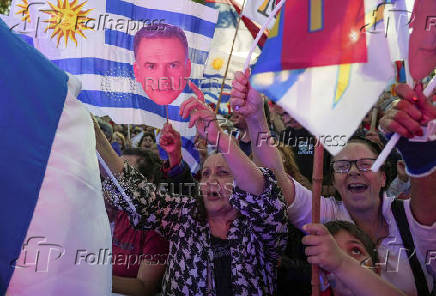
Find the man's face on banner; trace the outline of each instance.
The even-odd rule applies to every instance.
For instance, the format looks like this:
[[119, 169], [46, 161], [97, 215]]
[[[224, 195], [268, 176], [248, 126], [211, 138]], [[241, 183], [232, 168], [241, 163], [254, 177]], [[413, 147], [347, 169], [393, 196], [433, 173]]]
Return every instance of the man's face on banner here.
[[142, 39], [139, 45], [134, 66], [134, 71], [136, 80], [141, 83], [144, 90], [148, 97], [156, 103], [160, 105], [167, 105], [172, 103], [180, 94], [184, 89], [191, 72], [191, 61], [185, 56], [185, 49], [182, 43], [177, 37], [172, 38]]
[[410, 67], [410, 73], [415, 80], [421, 80], [428, 75], [436, 66], [436, 0], [417, 0], [415, 3], [413, 21], [412, 25], [413, 31], [410, 37], [409, 59]]

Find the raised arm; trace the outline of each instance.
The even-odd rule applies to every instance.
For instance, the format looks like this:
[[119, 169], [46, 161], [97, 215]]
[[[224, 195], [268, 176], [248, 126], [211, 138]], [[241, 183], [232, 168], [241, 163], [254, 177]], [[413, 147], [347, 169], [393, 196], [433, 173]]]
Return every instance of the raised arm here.
[[155, 179], [155, 183], [159, 183], [158, 188], [169, 189], [171, 194], [191, 196], [196, 198], [198, 190], [196, 190], [197, 184], [192, 175], [190, 168], [182, 159], [181, 146], [182, 145], [180, 133], [173, 129], [171, 124], [167, 123], [162, 130], [159, 141], [161, 148], [167, 152], [168, 156], [168, 160], [164, 162], [158, 175]]
[[392, 107], [388, 110], [380, 122], [381, 128], [386, 132], [396, 132], [402, 136], [397, 147], [400, 151], [406, 164], [406, 168], [408, 173], [424, 172], [421, 177], [411, 176], [411, 208], [415, 218], [419, 223], [429, 226], [436, 222], [436, 141], [420, 142], [409, 142], [408, 139], [417, 136], [422, 136], [423, 133], [421, 127], [427, 125], [428, 121], [436, 120], [436, 106], [433, 106], [430, 99], [424, 96], [420, 87], [413, 91], [406, 84], [397, 86], [397, 93], [404, 99], [394, 103]]
[[232, 109], [244, 116], [250, 134], [252, 150], [254, 155], [254, 159], [260, 163], [260, 165], [271, 169], [276, 176], [279, 185], [282, 189], [285, 199], [288, 205], [293, 203], [295, 196], [294, 184], [285, 171], [280, 153], [278, 149], [269, 143], [270, 134], [263, 106], [263, 100], [260, 94], [249, 85], [249, 70], [244, 73], [240, 72], [236, 72], [235, 77], [232, 83], [231, 101]]
[[[122, 158], [118, 156], [118, 155], [113, 149], [100, 127], [95, 117], [91, 115], [94, 123], [94, 129], [96, 140], [96, 149], [97, 151], [108, 166], [112, 173], [116, 175], [121, 173], [123, 169], [124, 163]], [[106, 172], [101, 168], [101, 172], [103, 176], [106, 176]]]
[[[192, 96], [191, 98], [183, 102], [180, 108], [180, 113], [184, 119], [190, 116], [190, 127], [195, 125], [200, 136], [204, 138], [212, 145], [216, 145], [219, 151], [225, 159], [234, 177], [237, 186], [243, 190], [254, 195], [258, 195], [262, 193], [264, 188], [264, 180], [261, 172], [252, 161], [248, 158], [231, 137], [222, 131], [217, 122], [215, 112], [202, 101]], [[198, 97], [202, 97], [201, 91], [192, 83], [191, 88], [195, 91]]]
[[188, 211], [195, 211], [196, 207], [195, 200], [191, 197], [167, 195], [165, 190], [157, 190], [156, 186], [145, 178], [135, 169], [122, 160], [114, 151], [104, 135], [100, 130], [97, 122], [94, 120], [96, 139], [96, 148], [100, 155], [116, 178], [124, 194], [119, 189], [114, 183], [111, 178], [107, 178], [103, 185], [103, 190], [109, 201], [116, 208], [123, 211], [127, 214], [132, 225], [139, 229], [156, 230], [166, 239], [171, 240], [172, 230], [181, 220], [182, 215], [193, 214]]

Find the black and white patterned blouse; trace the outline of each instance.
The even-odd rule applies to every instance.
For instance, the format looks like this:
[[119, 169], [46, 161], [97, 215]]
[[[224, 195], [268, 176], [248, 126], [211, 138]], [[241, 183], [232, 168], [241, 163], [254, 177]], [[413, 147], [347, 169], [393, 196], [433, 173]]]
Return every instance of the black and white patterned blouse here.
[[[143, 176], [126, 163], [123, 171], [117, 179], [131, 200], [134, 209], [126, 202], [110, 180], [105, 182], [104, 189], [110, 196], [114, 205], [118, 208], [127, 212], [133, 225], [137, 228], [144, 229], [153, 229], [161, 233], [170, 243], [167, 269], [164, 277], [163, 290], [163, 295], [215, 295], [214, 265], [213, 250], [211, 246], [211, 232], [208, 224], [198, 219], [198, 204], [193, 197], [163, 195], [159, 192], [154, 190]], [[230, 244], [232, 274], [231, 275], [233, 295], [272, 295], [276, 289], [277, 270], [278, 260], [287, 243], [287, 216], [286, 207], [274, 176], [270, 170], [261, 168], [265, 185], [264, 192], [258, 197], [245, 192], [234, 186], [233, 192], [229, 200], [231, 205], [239, 210], [239, 214], [230, 227], [227, 238]]]

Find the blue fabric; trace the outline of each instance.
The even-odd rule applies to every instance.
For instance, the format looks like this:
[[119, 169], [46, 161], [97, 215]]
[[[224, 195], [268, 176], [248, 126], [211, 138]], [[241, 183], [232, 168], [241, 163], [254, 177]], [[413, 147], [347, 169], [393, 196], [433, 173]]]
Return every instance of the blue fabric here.
[[[195, 146], [195, 144], [192, 139], [182, 136], [181, 135], [182, 148], [186, 149], [191, 155], [195, 160], [200, 159], [200, 157], [199, 152]], [[168, 156], [165, 150], [163, 150], [159, 144], [159, 141], [157, 141], [157, 144], [161, 160], [167, 160]], [[200, 161], [197, 161], [197, 167], [194, 169], [198, 169], [200, 165]], [[192, 172], [192, 167], [191, 170]]]
[[113, 149], [117, 154], [119, 156], [121, 156], [122, 155], [121, 146], [118, 142], [115, 142], [111, 143], [111, 145]]
[[[164, 105], [159, 105], [148, 99], [140, 95], [129, 93], [122, 93], [108, 92], [93, 90], [82, 90], [78, 97], [81, 102], [92, 105], [102, 107], [132, 108], [139, 109], [157, 114], [162, 118], [166, 118], [166, 110]], [[189, 122], [189, 118], [183, 119], [179, 114], [180, 107], [168, 105], [168, 119], [181, 122]], [[126, 99], [130, 98], [130, 100]]]
[[[252, 85], [259, 91], [265, 94], [269, 98], [274, 101], [279, 101], [287, 92], [305, 71], [305, 69], [300, 69], [289, 71], [289, 75], [287, 79], [282, 81], [281, 75], [277, 75], [283, 70], [281, 57], [282, 57], [283, 42], [285, 42], [283, 34], [284, 13], [280, 13], [278, 33], [277, 36], [268, 39], [258, 60], [253, 69], [251, 81]], [[269, 72], [274, 72], [274, 79], [273, 83], [266, 85], [257, 84], [253, 76], [260, 73], [266, 73]]]
[[257, 89], [263, 93], [269, 98], [274, 101], [279, 101], [287, 92], [298, 80], [298, 79], [305, 71], [305, 69], [297, 69], [295, 70], [290, 70], [288, 79], [284, 81], [280, 81], [280, 76], [275, 73], [273, 84], [268, 86], [264, 88], [258, 86]]
[[170, 169], [167, 174], [169, 175], [167, 176], [171, 178], [183, 173], [184, 169], [186, 166], [185, 162], [182, 160], [179, 164]]
[[[146, 23], [163, 23], [175, 25], [186, 31], [201, 35], [205, 38], [213, 38], [215, 30], [215, 23], [203, 19], [199, 17], [188, 14], [146, 8], [141, 6], [147, 4], [137, 2], [136, 4], [121, 0], [105, 0], [106, 6], [106, 13], [125, 18]], [[166, 109], [143, 96], [133, 94], [134, 90], [123, 89], [119, 92], [108, 91], [97, 85], [101, 88], [83, 89], [78, 98], [83, 102], [93, 106], [102, 107], [125, 108], [137, 108], [157, 114], [162, 118], [166, 118]], [[125, 63], [93, 57], [84, 57], [82, 58], [65, 58], [52, 61], [62, 69], [74, 75], [86, 74], [126, 78], [135, 79], [131, 63]], [[118, 48], [133, 51], [133, 36], [117, 29], [117, 22], [115, 18], [102, 15], [93, 23], [99, 28], [107, 28], [104, 32], [105, 43], [114, 47], [114, 59]], [[205, 63], [208, 56], [208, 52], [195, 48], [189, 48], [191, 62], [198, 65]], [[169, 119], [177, 121], [183, 121], [178, 114], [178, 107], [169, 106]], [[196, 161], [197, 167], [200, 161], [198, 151], [185, 148]], [[198, 86], [202, 81], [198, 79], [189, 79]], [[189, 94], [193, 92], [187, 87], [184, 92]]]
[[428, 173], [432, 170], [436, 168], [436, 141], [428, 142], [410, 142], [407, 138], [401, 137], [397, 145], [397, 148], [403, 157], [406, 165], [407, 172], [411, 174], [416, 176]]
[[128, 63], [121, 63], [103, 59], [90, 57], [85, 57], [81, 58], [68, 58], [57, 60], [52, 60], [53, 63], [64, 70], [74, 75], [87, 74], [94, 74], [106, 76], [112, 76], [116, 77], [120, 76], [129, 78], [134, 76], [132, 65]]
[[6, 24], [0, 20], [0, 96], [0, 131], [3, 140], [0, 146], [0, 182], [1, 186], [0, 231], [1, 242], [0, 255], [0, 295], [4, 295], [14, 270], [14, 262], [19, 256], [33, 213], [44, 177], [47, 163], [58, 124], [64, 105], [67, 89], [68, 76], [62, 71], [51, 63], [36, 50], [10, 31]]
[[163, 19], [165, 23], [180, 26], [185, 31], [190, 31], [194, 33], [198, 33], [206, 36], [212, 39], [215, 31], [215, 23], [204, 20], [198, 17], [179, 13], [155, 9], [149, 9], [119, 0], [106, 0], [106, 11], [113, 14], [125, 16], [134, 20], [146, 20], [150, 21]]
[[284, 40], [283, 33], [284, 13], [280, 13], [278, 33], [276, 37], [268, 38], [263, 48], [262, 53], [259, 57], [257, 62], [252, 71], [252, 75], [265, 72], [278, 72], [283, 70], [281, 61], [283, 44]]

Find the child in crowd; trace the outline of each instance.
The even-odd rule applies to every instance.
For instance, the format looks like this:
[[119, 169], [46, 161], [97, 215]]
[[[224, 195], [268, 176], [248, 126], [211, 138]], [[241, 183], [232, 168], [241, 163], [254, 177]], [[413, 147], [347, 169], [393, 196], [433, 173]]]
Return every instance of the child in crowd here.
[[308, 233], [303, 239], [303, 244], [307, 245], [306, 252], [308, 258], [308, 262], [312, 264], [318, 264], [325, 275], [322, 284], [329, 287], [322, 292], [321, 296], [351, 296], [382, 295], [386, 296], [395, 295], [406, 295], [377, 275], [376, 267], [378, 258], [376, 248], [369, 236], [353, 223], [345, 221], [330, 221], [324, 225], [320, 224], [307, 224], [302, 229]]

